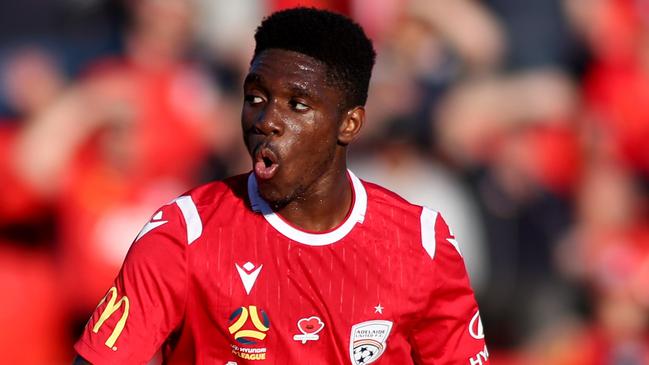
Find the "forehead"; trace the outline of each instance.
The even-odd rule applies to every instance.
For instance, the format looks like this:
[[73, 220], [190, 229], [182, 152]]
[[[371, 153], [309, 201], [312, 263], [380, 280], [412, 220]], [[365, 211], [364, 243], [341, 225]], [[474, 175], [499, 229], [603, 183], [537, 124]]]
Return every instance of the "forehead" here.
[[277, 49], [269, 49], [262, 52], [255, 57], [252, 62], [246, 79], [246, 83], [253, 82], [270, 83], [274, 83], [288, 86], [295, 85], [310, 89], [331, 88], [327, 81], [327, 75], [328, 67], [322, 62], [314, 58], [304, 54], [292, 51]]

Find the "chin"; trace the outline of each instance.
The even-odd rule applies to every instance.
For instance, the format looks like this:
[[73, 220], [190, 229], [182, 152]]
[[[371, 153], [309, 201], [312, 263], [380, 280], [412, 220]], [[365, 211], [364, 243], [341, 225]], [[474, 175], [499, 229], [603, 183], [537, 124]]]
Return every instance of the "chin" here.
[[280, 191], [274, 185], [272, 181], [257, 180], [259, 194], [269, 205], [274, 206], [288, 200], [288, 196]]
[[274, 185], [272, 181], [258, 181], [258, 188], [259, 194], [269, 205], [274, 210], [278, 210], [284, 207], [290, 203], [298, 199], [301, 195], [302, 189], [298, 188], [294, 189], [288, 189], [291, 191], [285, 191], [285, 189], [280, 189]]

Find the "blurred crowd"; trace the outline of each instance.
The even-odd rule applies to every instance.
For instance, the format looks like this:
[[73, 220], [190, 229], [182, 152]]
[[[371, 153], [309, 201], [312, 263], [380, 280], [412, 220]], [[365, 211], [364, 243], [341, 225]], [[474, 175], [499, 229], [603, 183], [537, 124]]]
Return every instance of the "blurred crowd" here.
[[241, 83], [252, 54], [254, 28], [269, 12], [299, 4], [331, 9], [349, 15], [362, 25], [372, 38], [378, 55], [370, 89], [365, 130], [351, 151], [352, 169], [362, 178], [382, 184], [414, 202], [442, 211], [456, 234], [477, 295], [493, 364], [649, 365], [649, 0], [57, 0], [0, 1], [0, 293], [0, 364], [66, 364], [72, 359], [72, 343], [116, 274], [133, 238], [155, 209], [195, 185], [251, 169], [240, 136]]

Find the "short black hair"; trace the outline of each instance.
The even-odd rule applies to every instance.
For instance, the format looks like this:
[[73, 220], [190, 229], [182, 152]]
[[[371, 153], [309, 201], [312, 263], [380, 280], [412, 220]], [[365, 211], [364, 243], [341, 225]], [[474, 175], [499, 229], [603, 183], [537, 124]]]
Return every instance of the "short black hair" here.
[[332, 82], [333, 86], [339, 87], [345, 93], [342, 108], [350, 108], [356, 106], [364, 106], [366, 102], [370, 78], [376, 55], [371, 41], [360, 26], [346, 16], [325, 10], [310, 8], [299, 7], [276, 12], [265, 18], [257, 29], [255, 35], [256, 45], [252, 61], [261, 53], [268, 49], [281, 49], [297, 52], [311, 57], [324, 63], [328, 68], [328, 81]]

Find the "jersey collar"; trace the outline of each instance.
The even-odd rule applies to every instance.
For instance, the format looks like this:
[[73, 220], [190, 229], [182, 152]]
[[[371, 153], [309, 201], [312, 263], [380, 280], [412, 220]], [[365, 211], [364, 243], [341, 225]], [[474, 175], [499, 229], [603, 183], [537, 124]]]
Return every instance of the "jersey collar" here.
[[254, 173], [250, 173], [248, 180], [248, 193], [252, 208], [254, 211], [262, 213], [267, 222], [283, 235], [290, 239], [306, 245], [315, 246], [321, 246], [334, 243], [342, 239], [353, 229], [356, 224], [363, 222], [367, 206], [367, 194], [362, 183], [352, 172], [348, 170], [348, 174], [352, 183], [353, 192], [354, 196], [352, 209], [343, 223], [333, 230], [323, 233], [312, 233], [301, 230], [289, 224], [273, 211], [268, 204], [259, 194], [256, 179]]

